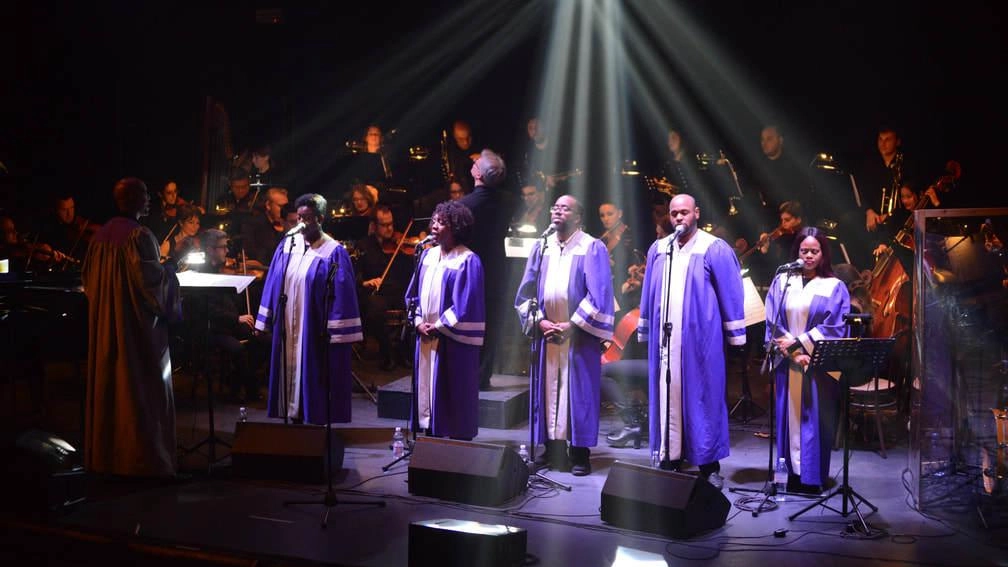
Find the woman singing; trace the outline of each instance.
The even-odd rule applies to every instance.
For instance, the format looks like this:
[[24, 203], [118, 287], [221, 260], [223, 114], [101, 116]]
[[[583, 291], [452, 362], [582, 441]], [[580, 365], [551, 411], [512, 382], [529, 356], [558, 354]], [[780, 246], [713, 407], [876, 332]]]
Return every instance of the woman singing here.
[[[326, 200], [318, 194], [304, 194], [295, 201], [298, 218], [306, 226], [301, 233], [284, 238], [275, 251], [265, 283], [255, 326], [260, 331], [269, 329], [273, 334], [269, 384], [268, 413], [269, 417], [291, 417], [293, 421], [324, 425], [326, 420], [327, 379], [332, 387], [330, 405], [332, 422], [349, 422], [351, 418], [351, 343], [363, 340], [352, 265], [345, 247], [321, 230], [321, 224], [327, 211]], [[281, 298], [286, 298], [286, 305], [281, 305]]]
[[405, 296], [407, 306], [415, 308], [414, 323], [417, 333], [415, 357], [417, 404], [413, 419], [418, 428], [428, 430], [432, 436], [469, 440], [476, 436], [478, 429], [479, 356], [485, 329], [484, 274], [481, 259], [467, 247], [473, 230], [474, 218], [466, 206], [456, 201], [447, 201], [437, 205], [432, 216], [430, 231], [437, 245], [425, 251], [419, 261], [419, 270], [412, 278]]
[[817, 228], [807, 227], [798, 231], [792, 253], [804, 262], [800, 271], [781, 273], [771, 283], [766, 302], [767, 323], [766, 341], [774, 340], [778, 360], [775, 373], [777, 445], [778, 455], [786, 460], [789, 472], [788, 491], [818, 493], [829, 474], [829, 465], [841, 393], [836, 375], [817, 370], [807, 371], [816, 340], [843, 338], [847, 334], [843, 317], [850, 309], [850, 298], [845, 284], [833, 275], [829, 247], [825, 234]]

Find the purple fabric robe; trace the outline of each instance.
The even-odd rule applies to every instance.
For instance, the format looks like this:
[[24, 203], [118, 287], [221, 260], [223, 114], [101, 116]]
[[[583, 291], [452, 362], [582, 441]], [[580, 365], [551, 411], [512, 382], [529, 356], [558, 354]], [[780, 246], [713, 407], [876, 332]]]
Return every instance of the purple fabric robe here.
[[[800, 367], [789, 360], [781, 359], [775, 369], [775, 402], [777, 437], [777, 455], [786, 458], [789, 470], [800, 475], [802, 484], [822, 486], [829, 475], [830, 457], [836, 429], [836, 419], [841, 399], [840, 387], [837, 379], [826, 372], [814, 370], [802, 376]], [[842, 316], [850, 311], [849, 294], [845, 284], [837, 278], [816, 278], [803, 290], [801, 275], [791, 275], [786, 294], [802, 294], [801, 303], [808, 308], [808, 319], [802, 329], [789, 328], [788, 319], [793, 319], [792, 304], [788, 301], [788, 308], [778, 311], [785, 298], [785, 277], [779, 276], [772, 283], [766, 299], [767, 324], [765, 340], [769, 341], [774, 330], [773, 319], [778, 316], [776, 336], [790, 335], [797, 338], [805, 353], [812, 354], [815, 341], [846, 337], [846, 326]], [[791, 447], [792, 435], [789, 419], [789, 392], [800, 392], [800, 447]], [[800, 457], [800, 470], [795, 469], [792, 457], [797, 452]], [[794, 370], [793, 377], [789, 377], [789, 369]], [[800, 381], [789, 385], [790, 380]]]
[[[580, 240], [567, 246], [564, 252], [573, 254], [567, 289], [568, 316], [574, 330], [569, 339], [569, 398], [570, 442], [575, 447], [595, 447], [598, 441], [601, 371], [600, 342], [611, 338], [614, 326], [614, 300], [608, 251], [601, 241], [582, 233]], [[525, 332], [532, 335], [530, 306], [531, 298], [535, 298], [540, 309], [534, 320], [539, 321], [543, 319], [544, 287], [547, 278], [548, 262], [541, 260], [543, 253], [541, 241], [536, 243], [527, 261], [526, 268], [514, 303]], [[547, 364], [545, 342], [537, 330], [539, 360], [532, 363], [538, 365], [536, 386], [538, 400], [544, 400], [545, 388], [542, 378]], [[546, 411], [541, 402], [534, 418], [533, 436], [535, 444], [542, 444], [548, 440], [545, 421]], [[547, 239], [546, 255], [558, 253], [559, 247], [554, 234]], [[546, 320], [556, 320], [546, 312]]]
[[[438, 355], [430, 385], [432, 393], [430, 428], [432, 436], [471, 439], [478, 434], [479, 380], [479, 356], [486, 327], [483, 266], [478, 256], [463, 245], [455, 247], [443, 261], [444, 270], [436, 284], [440, 287], [441, 302], [435, 327], [439, 334]], [[421, 257], [419, 273], [415, 273], [409, 284], [405, 297], [406, 304], [417, 306], [413, 324], [418, 325], [425, 320], [421, 307], [431, 291], [422, 285], [428, 270], [434, 270], [442, 249], [438, 246], [424, 251]], [[419, 368], [420, 334], [417, 335], [414, 363], [415, 368]], [[414, 427], [418, 425], [419, 417], [414, 406], [411, 412]], [[418, 392], [417, 384], [413, 383], [413, 391]]]
[[[342, 244], [337, 244], [328, 258], [315, 258], [307, 272], [304, 309], [302, 314], [304, 332], [301, 351], [301, 409], [305, 423], [325, 425], [326, 421], [326, 401], [327, 387], [322, 375], [323, 363], [327, 364], [331, 390], [330, 406], [332, 422], [346, 423], [351, 420], [352, 375], [351, 370], [351, 343], [362, 341], [363, 337], [356, 292], [355, 277], [348, 253]], [[276, 311], [283, 289], [284, 266], [288, 265], [291, 255], [285, 247], [289, 246], [288, 239], [283, 239], [275, 251], [265, 283], [255, 326], [259, 330], [270, 330], [272, 334], [272, 348], [269, 384], [268, 413], [269, 417], [282, 417], [281, 390], [284, 369], [283, 348], [281, 341], [281, 327], [284, 323], [284, 316]], [[328, 314], [325, 309], [329, 270], [334, 262], [337, 267], [333, 283], [334, 296], [330, 300]], [[327, 340], [322, 338], [320, 329], [327, 328]], [[322, 352], [327, 354], [328, 360], [321, 359]], [[293, 253], [301, 254], [296, 247]]]
[[[677, 251], [676, 254], [689, 254], [683, 293], [682, 326], [672, 331], [681, 336], [680, 358], [671, 362], [680, 365], [682, 378], [681, 404], [683, 433], [681, 457], [694, 464], [703, 465], [728, 457], [729, 451], [729, 434], [726, 395], [725, 343], [737, 346], [745, 345], [746, 329], [744, 323], [744, 294], [739, 262], [733, 250], [726, 242], [698, 229], [686, 251]], [[660, 359], [663, 344], [661, 322], [663, 276], [667, 269], [669, 236], [652, 243], [648, 251], [645, 277], [643, 282], [638, 329], [638, 340], [648, 343], [650, 447], [653, 452], [662, 446], [661, 383]]]

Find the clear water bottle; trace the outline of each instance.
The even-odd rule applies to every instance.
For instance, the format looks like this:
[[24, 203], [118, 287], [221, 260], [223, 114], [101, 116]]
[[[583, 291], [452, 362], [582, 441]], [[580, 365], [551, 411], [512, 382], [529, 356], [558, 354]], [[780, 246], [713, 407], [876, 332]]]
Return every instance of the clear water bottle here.
[[239, 409], [238, 417], [238, 421], [244, 423], [248, 421], [247, 407], [241, 406]]
[[774, 483], [776, 494], [776, 501], [781, 502], [786, 501], [786, 491], [788, 479], [788, 472], [785, 457], [779, 457], [774, 470]]
[[526, 444], [521, 444], [519, 448], [518, 453], [520, 457], [524, 463], [529, 463], [530, 457]]
[[405, 449], [405, 438], [401, 427], [397, 426], [394, 431], [392, 445], [392, 455], [394, 459], [399, 459], [404, 455]]

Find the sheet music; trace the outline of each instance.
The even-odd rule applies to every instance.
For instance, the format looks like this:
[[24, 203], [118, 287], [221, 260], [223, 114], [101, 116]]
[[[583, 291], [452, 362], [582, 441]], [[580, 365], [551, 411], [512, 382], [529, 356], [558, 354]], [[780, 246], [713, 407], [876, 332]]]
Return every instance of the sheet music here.
[[242, 293], [256, 278], [250, 275], [237, 275], [215, 274], [199, 272], [191, 270], [187, 270], [176, 274], [180, 284], [183, 287], [230, 287], [235, 289], [236, 293]]
[[744, 299], [744, 323], [746, 327], [766, 321], [766, 316], [764, 303], [751, 277], [743, 277]]

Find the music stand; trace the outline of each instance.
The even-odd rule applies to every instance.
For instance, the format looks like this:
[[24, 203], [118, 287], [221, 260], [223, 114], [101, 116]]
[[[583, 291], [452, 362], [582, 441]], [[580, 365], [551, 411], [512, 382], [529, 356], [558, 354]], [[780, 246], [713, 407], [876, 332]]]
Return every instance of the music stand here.
[[[750, 357], [750, 343], [748, 342], [740, 356], [741, 397], [734, 404], [729, 411], [729, 417], [735, 417], [736, 412], [740, 410], [742, 423], [747, 424], [754, 417], [766, 414], [765, 410], [753, 401], [749, 380], [748, 365]], [[765, 310], [765, 305], [751, 277], [743, 277], [744, 301], [744, 324], [747, 328], [766, 321]]]
[[199, 356], [193, 356], [196, 373], [193, 377], [194, 381], [199, 374], [204, 374], [207, 384], [208, 422], [208, 435], [196, 444], [183, 450], [184, 457], [206, 445], [208, 453], [208, 473], [212, 472], [213, 466], [217, 461], [215, 449], [217, 444], [230, 448], [230, 444], [218, 437], [215, 432], [214, 403], [214, 386], [211, 373], [202, 371], [206, 362], [206, 350], [211, 330], [208, 309], [210, 295], [221, 289], [232, 290], [240, 294], [255, 280], [255, 276], [213, 274], [193, 271], [178, 272], [177, 276], [180, 286], [188, 296], [197, 300], [197, 322], [206, 322], [192, 326], [194, 352]]
[[[879, 509], [854, 490], [849, 483], [849, 416], [850, 394], [849, 389], [852, 377], [863, 378], [867, 376], [875, 376], [882, 369], [895, 342], [895, 338], [851, 338], [816, 341], [808, 370], [817, 369], [821, 371], [841, 371], [840, 390], [843, 401], [841, 408], [842, 413], [840, 423], [844, 427], [842, 483], [826, 495], [787, 518], [793, 520], [814, 507], [820, 505], [846, 517], [849, 513], [847, 504], [849, 500], [852, 509], [857, 515], [865, 534], [871, 533], [858, 506], [857, 499], [866, 504], [875, 512]], [[826, 503], [836, 495], [840, 495], [842, 499], [841, 511], [831, 507]]]

